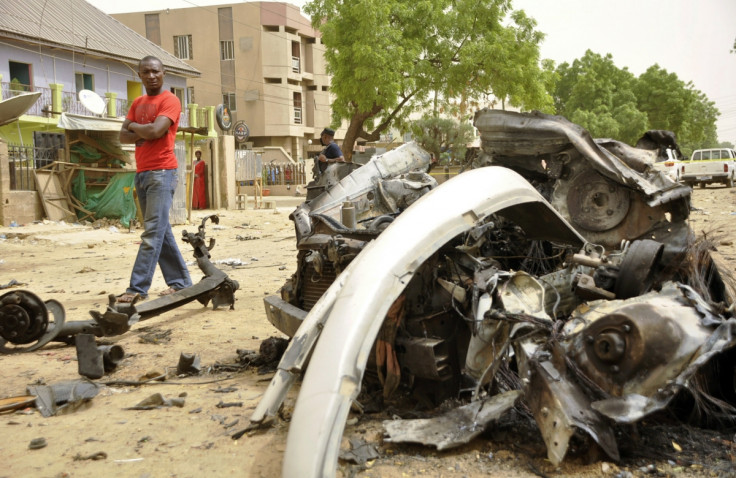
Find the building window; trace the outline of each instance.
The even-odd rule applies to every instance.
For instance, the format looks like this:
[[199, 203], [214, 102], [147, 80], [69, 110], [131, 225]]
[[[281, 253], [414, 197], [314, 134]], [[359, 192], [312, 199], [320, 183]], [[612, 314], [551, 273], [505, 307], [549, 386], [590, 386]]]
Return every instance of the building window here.
[[226, 41], [220, 41], [220, 52], [221, 60], [234, 60], [234, 46], [232, 40], [228, 40]]
[[80, 73], [75, 73], [75, 81], [76, 91], [78, 92], [84, 89], [90, 90], [94, 91], [94, 77], [92, 74]]
[[179, 36], [174, 36], [174, 53], [177, 58], [183, 59], [193, 60], [192, 41], [192, 35], [181, 35]]
[[301, 73], [300, 62], [300, 43], [293, 41], [292, 44], [292, 73]]
[[9, 61], [10, 85], [10, 89], [15, 92], [23, 92], [32, 91], [31, 72], [31, 64]]
[[294, 124], [302, 124], [302, 95], [298, 92], [294, 92], [293, 96], [294, 108]]
[[184, 93], [185, 90], [182, 88], [171, 87], [170, 90], [175, 96], [179, 99], [182, 110], [184, 110], [186, 106], [185, 98]]
[[187, 95], [186, 97], [188, 105], [190, 103], [196, 103], [195, 98], [194, 91], [194, 87], [187, 87]]
[[155, 13], [156, 14], [144, 14], [146, 38], [156, 44], [161, 46], [161, 42], [159, 14]]
[[282, 82], [281, 78], [264, 78], [265, 83], [268, 84], [281, 84]]
[[235, 93], [223, 93], [222, 98], [222, 104], [226, 107], [232, 112], [236, 111], [236, 98]]

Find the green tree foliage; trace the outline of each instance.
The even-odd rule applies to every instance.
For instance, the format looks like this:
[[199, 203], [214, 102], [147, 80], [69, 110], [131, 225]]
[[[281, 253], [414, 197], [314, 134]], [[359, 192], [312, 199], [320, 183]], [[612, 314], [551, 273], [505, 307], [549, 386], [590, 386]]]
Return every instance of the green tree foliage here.
[[462, 114], [469, 101], [490, 94], [509, 104], [528, 109], [534, 108], [551, 111], [552, 103], [544, 85], [551, 82], [554, 72], [539, 66], [539, 43], [544, 36], [535, 30], [536, 22], [521, 11], [512, 11], [511, 0], [326, 0], [313, 0], [303, 7], [322, 36], [328, 72], [332, 75], [331, 91], [334, 96], [332, 107], [334, 126], [347, 119], [349, 125], [343, 145], [344, 154], [350, 155], [357, 137], [373, 142], [391, 125], [403, 128], [411, 110], [434, 107], [439, 100], [443, 107], [460, 98], [456, 113]]
[[411, 129], [416, 141], [422, 148], [431, 153], [438, 161], [456, 163], [465, 159], [466, 145], [473, 140], [474, 130], [473, 126], [466, 122], [459, 122], [450, 118], [443, 118], [428, 116], [411, 123]]
[[717, 145], [715, 122], [720, 114], [713, 103], [690, 83], [683, 82], [674, 73], [670, 73], [655, 64], [637, 78], [626, 68], [617, 68], [610, 54], [603, 56], [588, 50], [583, 57], [570, 64], [566, 63], [559, 65], [556, 71], [558, 78], [553, 95], [556, 111], [570, 120], [586, 128], [595, 137], [610, 137], [633, 145], [647, 129], [661, 129], [673, 131], [676, 135], [683, 151]]
[[588, 50], [582, 58], [575, 60], [572, 64], [564, 63], [557, 68], [559, 79], [553, 95], [557, 112], [585, 128], [595, 137], [607, 137], [621, 140], [633, 144], [646, 129], [647, 115], [637, 109], [637, 100], [632, 90], [638, 80], [625, 68], [620, 70], [614, 63], [611, 55], [602, 56]]

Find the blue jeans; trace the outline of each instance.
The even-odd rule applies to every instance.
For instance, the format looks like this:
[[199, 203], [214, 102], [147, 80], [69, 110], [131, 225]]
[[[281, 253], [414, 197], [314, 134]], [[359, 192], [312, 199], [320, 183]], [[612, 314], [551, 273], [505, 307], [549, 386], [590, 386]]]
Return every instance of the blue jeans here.
[[141, 236], [141, 242], [131, 276], [130, 285], [126, 292], [132, 294], [137, 293], [146, 298], [158, 262], [167, 285], [176, 290], [190, 287], [192, 283], [187, 266], [177, 246], [169, 221], [169, 214], [177, 182], [177, 169], [138, 172], [135, 178], [135, 186], [144, 219], [144, 231]]

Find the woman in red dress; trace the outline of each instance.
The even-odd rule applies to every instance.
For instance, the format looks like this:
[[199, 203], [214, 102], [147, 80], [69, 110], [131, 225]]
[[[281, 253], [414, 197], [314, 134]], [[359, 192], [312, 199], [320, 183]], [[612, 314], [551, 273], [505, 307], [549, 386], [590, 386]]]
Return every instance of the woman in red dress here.
[[192, 209], [206, 209], [207, 205], [206, 202], [205, 179], [205, 163], [201, 157], [201, 151], [196, 151], [195, 153], [196, 159], [194, 165], [194, 172], [195, 174], [193, 186], [193, 196]]

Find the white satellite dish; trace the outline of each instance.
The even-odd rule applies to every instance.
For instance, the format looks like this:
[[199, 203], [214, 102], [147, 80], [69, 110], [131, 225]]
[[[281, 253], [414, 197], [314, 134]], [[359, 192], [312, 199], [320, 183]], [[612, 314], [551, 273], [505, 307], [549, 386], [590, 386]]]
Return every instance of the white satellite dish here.
[[91, 90], [83, 89], [78, 94], [79, 100], [85, 108], [91, 112], [96, 115], [102, 115], [106, 108], [106, 104], [104, 100], [97, 94]]

